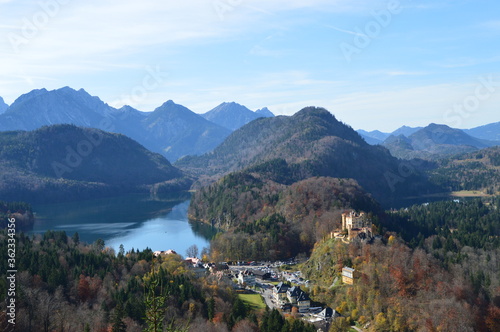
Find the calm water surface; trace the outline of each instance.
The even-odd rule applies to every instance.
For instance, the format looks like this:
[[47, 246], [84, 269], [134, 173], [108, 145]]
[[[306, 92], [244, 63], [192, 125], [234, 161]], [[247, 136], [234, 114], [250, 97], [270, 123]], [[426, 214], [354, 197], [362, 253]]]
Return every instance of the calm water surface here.
[[43, 233], [48, 230], [65, 231], [70, 237], [77, 231], [81, 241], [91, 243], [100, 238], [104, 240], [106, 245], [118, 251], [120, 244], [124, 245], [125, 250], [150, 248], [154, 251], [172, 249], [184, 256], [187, 248], [195, 243], [200, 251], [205, 247], [209, 247], [209, 240], [213, 233], [209, 226], [188, 221], [187, 212], [190, 201], [183, 198], [164, 200], [153, 199], [145, 195], [127, 195], [127, 196], [66, 203], [35, 205], [36, 221], [30, 234]]

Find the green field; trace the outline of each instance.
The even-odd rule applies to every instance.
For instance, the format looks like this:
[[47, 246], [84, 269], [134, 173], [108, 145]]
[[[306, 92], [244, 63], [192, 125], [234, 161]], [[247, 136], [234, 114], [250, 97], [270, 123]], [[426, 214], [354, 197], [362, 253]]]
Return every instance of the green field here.
[[265, 309], [266, 306], [260, 294], [238, 294], [238, 296], [246, 305], [252, 309], [256, 310]]
[[461, 190], [463, 191], [458, 191], [452, 192], [451, 196], [456, 197], [486, 197], [491, 196], [481, 191], [475, 190], [477, 191], [473, 191]]

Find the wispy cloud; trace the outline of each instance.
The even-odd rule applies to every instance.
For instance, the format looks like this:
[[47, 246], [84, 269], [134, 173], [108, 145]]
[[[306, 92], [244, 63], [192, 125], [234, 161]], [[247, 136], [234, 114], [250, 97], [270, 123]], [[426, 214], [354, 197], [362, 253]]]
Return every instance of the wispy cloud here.
[[406, 77], [410, 78], [424, 76], [433, 74], [429, 71], [419, 70], [414, 70], [392, 69], [383, 69], [379, 70], [368, 71], [364, 72], [361, 79], [369, 79], [375, 77], [385, 77], [398, 79], [399, 78], [405, 79]]
[[324, 25], [325, 27], [333, 29], [337, 31], [353, 35], [362, 36], [366, 37], [366, 35], [362, 33], [349, 30], [343, 29], [330, 25]]
[[[499, 72], [498, 39], [500, 20], [490, 20], [495, 5], [485, 9], [471, 1], [437, 0], [402, 1], [403, 12], [379, 41], [370, 44], [357, 62], [347, 65], [337, 46], [347, 38], [354, 40], [366, 38], [366, 22], [376, 22], [373, 12], [387, 9], [388, 0], [241, 0], [212, 0], [158, 1], [106, 0], [68, 1], [26, 38], [25, 24], [33, 23], [34, 14], [44, 15], [40, 4], [48, 1], [29, 0], [19, 1], [0, 0], [0, 95], [10, 102], [30, 89], [44, 87], [52, 89], [67, 85], [84, 89], [108, 102], [123, 102], [135, 87], [141, 85], [145, 75], [145, 66], [159, 67], [169, 74], [164, 83], [133, 105], [144, 111], [152, 110], [170, 98], [199, 112], [205, 112], [223, 101], [237, 101], [253, 109], [269, 106], [277, 114], [292, 114], [304, 106], [315, 105], [326, 107], [346, 122], [368, 129], [378, 126], [382, 129], [399, 116], [408, 118], [408, 124], [442, 115], [442, 108], [454, 101], [454, 83], [460, 88], [468, 77], [476, 77], [487, 72]], [[9, 40], [9, 34], [16, 34], [26, 39], [15, 53]], [[222, 17], [215, 6], [218, 2], [229, 6]], [[477, 120], [495, 116], [485, 111], [478, 114]]]

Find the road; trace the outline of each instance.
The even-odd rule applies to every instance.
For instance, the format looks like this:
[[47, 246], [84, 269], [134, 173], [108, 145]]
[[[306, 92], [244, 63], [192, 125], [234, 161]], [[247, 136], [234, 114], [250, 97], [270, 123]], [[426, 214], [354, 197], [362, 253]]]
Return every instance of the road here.
[[273, 308], [277, 308], [276, 303], [275, 305], [273, 294], [271, 289], [265, 289], [262, 294], [263, 297], [267, 306], [272, 310]]

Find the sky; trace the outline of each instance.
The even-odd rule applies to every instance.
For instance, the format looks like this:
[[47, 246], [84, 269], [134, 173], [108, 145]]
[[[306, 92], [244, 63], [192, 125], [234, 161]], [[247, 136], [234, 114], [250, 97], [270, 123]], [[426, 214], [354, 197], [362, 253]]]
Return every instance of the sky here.
[[388, 0], [189, 0], [177, 1], [85, 0], [0, 0], [0, 94], [9, 105], [21, 95], [35, 89], [82, 88], [114, 107], [130, 105], [142, 111], [152, 111], [169, 99], [203, 114], [223, 102], [235, 101], [253, 110], [267, 106], [275, 115], [291, 115], [306, 106], [321, 106], [355, 129], [392, 131], [403, 125], [424, 126], [430, 123], [441, 123], [457, 128], [469, 128], [500, 121], [500, 2], [496, 0]]

